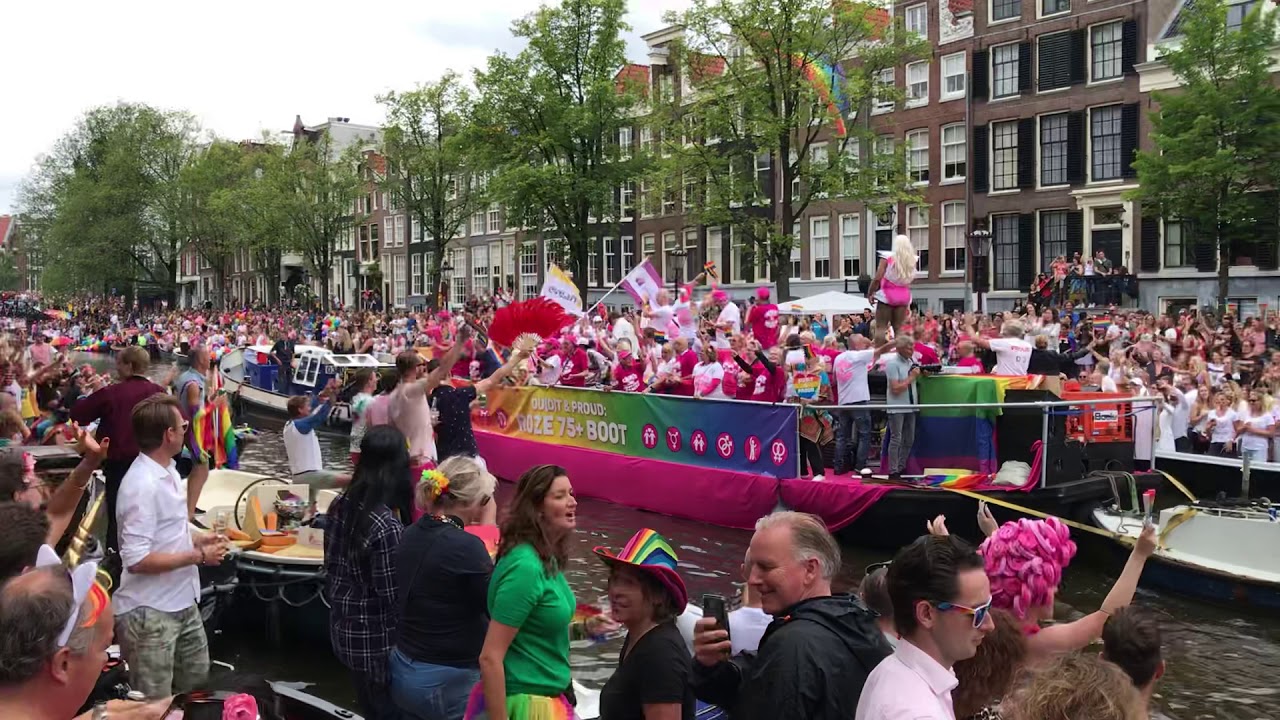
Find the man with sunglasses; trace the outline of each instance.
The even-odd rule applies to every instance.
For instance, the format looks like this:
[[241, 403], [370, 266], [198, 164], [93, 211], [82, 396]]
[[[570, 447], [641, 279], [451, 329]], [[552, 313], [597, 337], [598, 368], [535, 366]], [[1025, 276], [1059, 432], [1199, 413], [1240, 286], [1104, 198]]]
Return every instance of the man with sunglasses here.
[[205, 680], [209, 667], [207, 641], [198, 605], [200, 595], [199, 566], [220, 564], [227, 551], [223, 539], [213, 534], [192, 534], [188, 522], [187, 485], [178, 473], [173, 459], [184, 445], [188, 424], [175, 397], [155, 394], [138, 403], [132, 413], [132, 427], [140, 452], [121, 481], [117, 512], [123, 570], [120, 587], [115, 594], [117, 638], [131, 674], [131, 685], [150, 699], [192, 689]]
[[952, 669], [955, 662], [973, 657], [986, 634], [995, 628], [989, 613], [993, 597], [981, 556], [968, 543], [956, 537], [928, 535], [898, 551], [888, 570], [887, 584], [900, 641], [894, 654], [878, 665], [868, 679], [857, 708], [856, 720], [955, 720], [951, 694], [958, 682]]

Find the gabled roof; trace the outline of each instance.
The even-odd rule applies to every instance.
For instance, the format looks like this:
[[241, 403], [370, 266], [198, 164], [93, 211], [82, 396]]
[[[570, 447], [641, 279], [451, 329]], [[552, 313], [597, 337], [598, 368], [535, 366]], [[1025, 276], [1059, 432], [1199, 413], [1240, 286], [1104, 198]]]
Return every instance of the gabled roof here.
[[10, 235], [15, 224], [13, 216], [9, 215], [2, 215], [0, 218], [0, 248], [6, 249], [10, 249]]
[[621, 68], [615, 76], [616, 85], [619, 92], [623, 92], [631, 84], [639, 85], [643, 96], [647, 97], [649, 93], [650, 77], [650, 66], [631, 63]]
[[708, 78], [721, 76], [725, 72], [726, 60], [722, 57], [699, 53], [695, 53], [690, 56], [689, 62], [690, 70], [690, 80], [696, 84]]

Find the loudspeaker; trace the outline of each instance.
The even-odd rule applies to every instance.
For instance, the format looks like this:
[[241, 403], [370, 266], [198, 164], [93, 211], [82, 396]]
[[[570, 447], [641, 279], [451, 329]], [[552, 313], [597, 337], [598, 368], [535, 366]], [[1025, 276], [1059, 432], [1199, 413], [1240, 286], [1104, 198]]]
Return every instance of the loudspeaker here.
[[[1040, 408], [1005, 407], [996, 422], [997, 457], [1000, 463], [1011, 460], [1031, 463], [1033, 459], [1032, 444], [1042, 438], [1044, 418]], [[1051, 402], [1059, 399], [1054, 393], [1042, 390], [1008, 390], [1005, 395], [1005, 403]], [[1049, 421], [1048, 444], [1050, 448], [1064, 446], [1066, 437], [1065, 414], [1050, 414]]]
[[1114, 471], [1135, 472], [1135, 449], [1133, 443], [1089, 443], [1081, 446], [1081, 453], [1083, 457], [1088, 471]]

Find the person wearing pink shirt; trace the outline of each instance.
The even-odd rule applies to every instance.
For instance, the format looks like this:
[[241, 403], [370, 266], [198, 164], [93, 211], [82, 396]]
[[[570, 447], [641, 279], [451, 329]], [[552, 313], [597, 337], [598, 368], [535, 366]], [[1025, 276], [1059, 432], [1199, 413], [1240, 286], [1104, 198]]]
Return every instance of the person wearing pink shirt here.
[[777, 305], [770, 301], [770, 292], [768, 288], [762, 287], [757, 290], [757, 302], [748, 309], [746, 321], [755, 339], [766, 349], [778, 344], [779, 313]]
[[694, 393], [694, 386], [693, 379], [694, 369], [698, 363], [698, 358], [689, 341], [682, 337], [675, 340], [674, 347], [677, 358], [680, 379], [678, 385], [672, 390], [671, 394], [688, 397], [692, 397]]
[[562, 366], [560, 377], [560, 385], [568, 387], [584, 387], [586, 378], [590, 371], [589, 362], [585, 349], [582, 345], [566, 335], [561, 341], [561, 347], [560, 351]]

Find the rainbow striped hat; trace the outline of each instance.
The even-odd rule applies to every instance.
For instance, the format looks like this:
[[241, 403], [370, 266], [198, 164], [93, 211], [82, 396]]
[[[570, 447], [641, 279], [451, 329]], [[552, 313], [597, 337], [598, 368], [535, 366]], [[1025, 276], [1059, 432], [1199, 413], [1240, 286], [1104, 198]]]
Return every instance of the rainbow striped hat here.
[[624, 564], [649, 573], [659, 580], [675, 599], [677, 610], [682, 612], [684, 607], [688, 604], [688, 593], [684, 583], [678, 572], [678, 557], [666, 539], [655, 531], [647, 528], [637, 532], [619, 554], [615, 555], [606, 547], [595, 547], [594, 552], [607, 564], [613, 566]]

